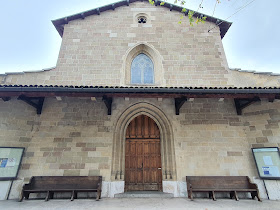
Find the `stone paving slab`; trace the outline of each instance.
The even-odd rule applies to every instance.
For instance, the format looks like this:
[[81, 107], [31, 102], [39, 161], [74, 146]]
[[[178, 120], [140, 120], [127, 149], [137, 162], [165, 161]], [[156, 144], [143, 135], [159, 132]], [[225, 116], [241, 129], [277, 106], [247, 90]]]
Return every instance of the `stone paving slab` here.
[[229, 210], [234, 209], [267, 210], [280, 210], [280, 201], [272, 201], [264, 200], [263, 202], [259, 202], [255, 200], [249, 200], [243, 199], [239, 201], [232, 200], [222, 199], [215, 201], [210, 200], [206, 199], [196, 199], [195, 201], [191, 201], [186, 198], [113, 198], [104, 198], [99, 201], [92, 200], [88, 199], [80, 199], [72, 201], [63, 199], [51, 200], [47, 202], [43, 200], [30, 200], [21, 202], [15, 201], [17, 200], [0, 201], [0, 210], [22, 209], [35, 210], [53, 209], [57, 210], [62, 209], [72, 210], [77, 209], [81, 210], [86, 209], [143, 209], [147, 210], [152, 209], [158, 209], [162, 210], [167, 209], [195, 209], [208, 210], [225, 209]]

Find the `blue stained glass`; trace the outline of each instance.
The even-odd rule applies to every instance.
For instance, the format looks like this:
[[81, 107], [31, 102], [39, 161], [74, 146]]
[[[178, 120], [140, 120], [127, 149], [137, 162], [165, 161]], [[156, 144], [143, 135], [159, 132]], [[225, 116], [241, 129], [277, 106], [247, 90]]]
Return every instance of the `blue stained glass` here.
[[153, 84], [154, 82], [154, 68], [152, 60], [146, 55], [144, 54], [139, 54], [139, 55], [135, 57], [132, 63], [131, 68], [131, 83], [134, 84]]

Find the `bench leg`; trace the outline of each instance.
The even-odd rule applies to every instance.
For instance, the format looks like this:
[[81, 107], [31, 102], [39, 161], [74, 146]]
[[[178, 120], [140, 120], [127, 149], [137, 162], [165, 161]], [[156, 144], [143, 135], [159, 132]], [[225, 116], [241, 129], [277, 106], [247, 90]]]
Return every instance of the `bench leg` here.
[[48, 190], [47, 195], [45, 199], [45, 201], [48, 201], [50, 197], [50, 190], [49, 192]]
[[54, 192], [50, 192], [50, 199], [53, 199], [54, 197]]
[[234, 191], [234, 196], [236, 201], [239, 201], [239, 199], [236, 191]]
[[96, 201], [100, 201], [99, 200], [101, 197], [101, 191], [99, 189], [97, 192]]
[[251, 192], [251, 196], [253, 200], [254, 200], [256, 196], [256, 192]]
[[256, 196], [258, 200], [258, 201], [262, 202], [261, 197], [260, 199], [259, 191], [257, 189]]
[[234, 196], [234, 192], [232, 192], [234, 191], [230, 192], [230, 198], [231, 200]]
[[75, 191], [72, 191], [71, 200], [72, 202], [74, 200], [75, 196]]
[[30, 193], [24, 193], [24, 196], [27, 201], [29, 198]]
[[215, 202], [216, 200], [216, 199], [214, 191], [212, 191], [212, 197]]
[[188, 198], [191, 199], [192, 202], [194, 200], [193, 197], [192, 191], [188, 191]]
[[19, 198], [19, 202], [23, 202], [22, 201], [24, 197], [24, 194], [22, 190]]

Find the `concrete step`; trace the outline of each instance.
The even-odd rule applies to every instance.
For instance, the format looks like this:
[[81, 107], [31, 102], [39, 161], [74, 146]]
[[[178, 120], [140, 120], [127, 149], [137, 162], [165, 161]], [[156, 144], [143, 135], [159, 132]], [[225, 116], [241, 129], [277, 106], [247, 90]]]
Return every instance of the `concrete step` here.
[[121, 193], [119, 194], [115, 194], [114, 198], [173, 198], [174, 196], [175, 195], [171, 193], [167, 193], [156, 191], [130, 191], [128, 192]]

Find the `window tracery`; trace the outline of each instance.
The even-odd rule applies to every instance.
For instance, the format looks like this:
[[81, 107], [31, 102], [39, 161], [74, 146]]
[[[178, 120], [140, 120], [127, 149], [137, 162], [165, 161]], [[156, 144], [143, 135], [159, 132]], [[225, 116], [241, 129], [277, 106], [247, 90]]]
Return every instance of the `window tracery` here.
[[134, 84], [153, 84], [154, 82], [154, 65], [152, 61], [148, 56], [143, 53], [141, 53], [134, 58], [131, 65], [131, 83]]

